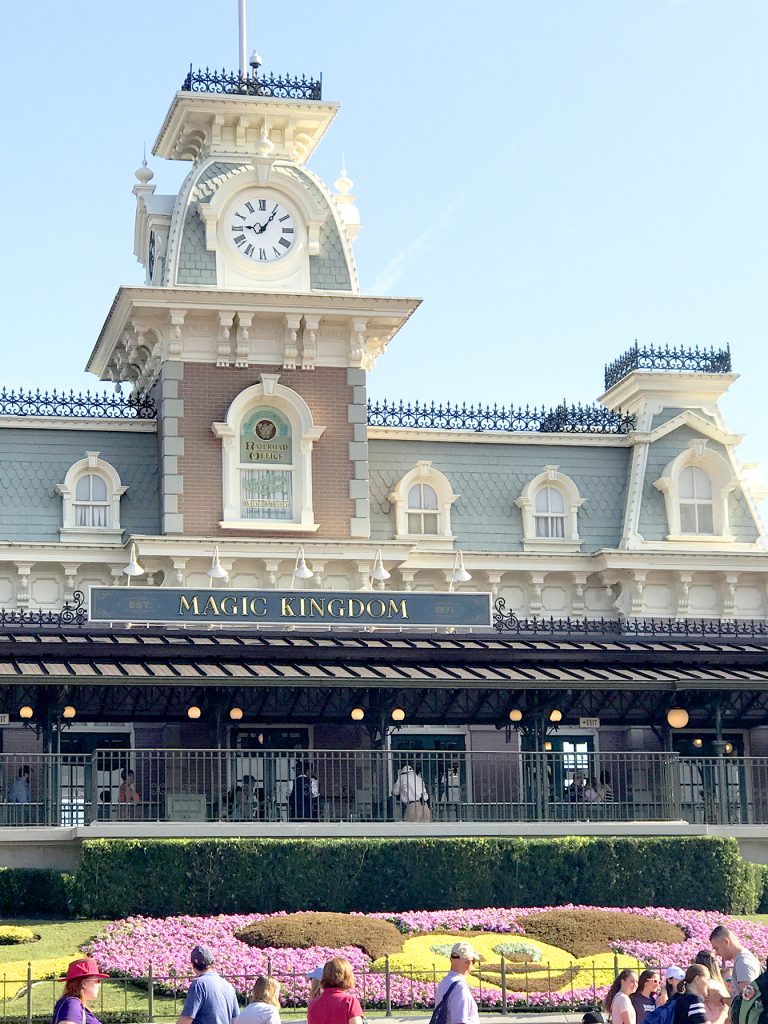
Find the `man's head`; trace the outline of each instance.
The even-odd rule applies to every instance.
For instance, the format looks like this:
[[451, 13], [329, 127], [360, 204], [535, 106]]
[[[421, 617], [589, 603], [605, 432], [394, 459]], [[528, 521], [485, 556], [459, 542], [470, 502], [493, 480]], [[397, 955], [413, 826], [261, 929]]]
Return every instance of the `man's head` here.
[[601, 1013], [594, 1011], [587, 1011], [582, 1018], [581, 1024], [604, 1024], [604, 1019]]
[[451, 965], [451, 970], [461, 974], [465, 974], [469, 972], [474, 962], [479, 961], [481, 958], [479, 953], [467, 942], [457, 942], [452, 947], [450, 955]]
[[210, 968], [214, 962], [214, 957], [212, 952], [208, 946], [197, 946], [193, 948], [190, 957], [191, 963], [195, 971], [202, 973]]
[[741, 944], [733, 933], [729, 928], [723, 925], [718, 925], [712, 932], [710, 936], [710, 942], [716, 954], [724, 960], [732, 961], [741, 952], [743, 948]]

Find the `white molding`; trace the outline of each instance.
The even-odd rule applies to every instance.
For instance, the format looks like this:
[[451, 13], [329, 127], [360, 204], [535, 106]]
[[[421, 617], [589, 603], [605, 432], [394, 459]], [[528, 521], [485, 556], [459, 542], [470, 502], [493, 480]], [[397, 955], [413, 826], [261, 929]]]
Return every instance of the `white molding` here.
[[229, 520], [227, 521], [220, 521], [218, 525], [221, 529], [245, 531], [264, 533], [291, 533], [314, 532], [320, 530], [320, 524], [306, 523], [285, 522], [274, 520], [269, 521], [249, 520]]
[[698, 415], [691, 408], [686, 410], [650, 431], [646, 432], [635, 432], [635, 437], [638, 442], [644, 442], [653, 443], [684, 426], [690, 426], [709, 438], [726, 446], [737, 446], [743, 439], [743, 435], [734, 434], [722, 429], [708, 420]]
[[368, 440], [428, 441], [445, 442], [470, 442], [474, 444], [485, 444], [561, 446], [609, 448], [617, 447], [622, 448], [630, 447], [633, 442], [633, 435], [558, 434], [554, 433], [545, 434], [521, 432], [517, 433], [495, 432], [491, 431], [481, 433], [472, 431], [369, 426], [368, 433]]
[[[692, 439], [686, 448], [667, 464], [660, 478], [652, 483], [664, 496], [669, 532], [665, 540], [678, 542], [684, 540], [708, 543], [715, 541], [730, 543], [732, 539], [729, 522], [728, 501], [729, 494], [739, 486], [738, 478], [728, 459], [707, 447], [707, 440]], [[679, 477], [686, 468], [700, 468], [708, 475], [712, 488], [713, 534], [683, 534], [680, 523]]]
[[[122, 484], [117, 470], [109, 463], [99, 457], [100, 452], [86, 452], [86, 457], [73, 464], [66, 473], [64, 482], [56, 485], [55, 490], [62, 498], [62, 527], [60, 531], [63, 539], [71, 538], [74, 542], [86, 544], [120, 543], [122, 532], [120, 521], [120, 498], [128, 490], [127, 486]], [[93, 475], [103, 478], [107, 489], [108, 527], [84, 527], [76, 525], [75, 501], [76, 487], [80, 479], [87, 475]]]
[[34, 416], [26, 417], [0, 416], [0, 429], [50, 429], [76, 431], [81, 430], [97, 431], [101, 432], [110, 431], [145, 433], [157, 433], [157, 421], [153, 419], [126, 419], [94, 418], [72, 419], [58, 417]]
[[[560, 472], [557, 465], [548, 465], [524, 487], [522, 494], [513, 502], [522, 513], [524, 550], [534, 552], [541, 552], [553, 549], [563, 551], [579, 551], [582, 542], [578, 532], [578, 510], [584, 503], [574, 481], [569, 476]], [[564, 525], [565, 536], [561, 538], [545, 538], [536, 536], [536, 527], [535, 498], [540, 489], [549, 487], [559, 492], [563, 499], [565, 508]]]

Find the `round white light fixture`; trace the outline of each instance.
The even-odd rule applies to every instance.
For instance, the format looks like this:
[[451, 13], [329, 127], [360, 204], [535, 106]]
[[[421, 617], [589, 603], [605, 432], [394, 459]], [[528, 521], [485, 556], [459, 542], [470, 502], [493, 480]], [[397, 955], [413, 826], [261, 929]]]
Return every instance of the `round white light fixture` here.
[[77, 712], [74, 706], [68, 705], [63, 708], [62, 713], [63, 718], [70, 720], [75, 718]]
[[27, 720], [31, 719], [34, 715], [34, 709], [30, 706], [26, 705], [21, 707], [19, 711], [19, 715], [21, 719]]
[[518, 708], [514, 708], [509, 711], [509, 720], [516, 723], [522, 721], [523, 716], [523, 712]]
[[356, 707], [351, 710], [351, 717], [353, 721], [362, 721], [365, 716], [365, 712], [363, 708], [360, 707]]
[[195, 720], [200, 719], [202, 714], [201, 707], [193, 705], [187, 708], [187, 715], [189, 719]]
[[396, 722], [401, 722], [405, 719], [406, 715], [405, 711], [401, 708], [397, 707], [392, 710], [391, 715], [392, 720]]
[[680, 729], [685, 728], [689, 721], [689, 714], [686, 709], [674, 707], [668, 710], [666, 718], [668, 725], [674, 729]]
[[703, 746], [703, 742], [702, 738], [698, 737], [697, 737], [693, 739], [693, 746], [697, 748], [701, 748]]
[[229, 712], [229, 717], [234, 721], [239, 721], [244, 717], [244, 712], [242, 708], [238, 707], [232, 707]]
[[549, 715], [549, 721], [553, 723], [558, 723], [562, 721], [563, 715], [561, 709], [553, 708]]

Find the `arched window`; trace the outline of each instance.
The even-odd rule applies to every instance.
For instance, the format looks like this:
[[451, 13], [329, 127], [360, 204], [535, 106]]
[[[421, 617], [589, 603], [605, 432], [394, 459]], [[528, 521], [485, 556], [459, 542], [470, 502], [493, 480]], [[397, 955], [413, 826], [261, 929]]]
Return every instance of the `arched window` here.
[[453, 542], [451, 527], [451, 507], [460, 495], [454, 493], [448, 478], [429, 461], [421, 460], [397, 484], [387, 498], [395, 508], [396, 536], [428, 544], [432, 542], [444, 545], [445, 541]]
[[561, 491], [553, 487], [542, 487], [536, 492], [534, 506], [535, 535], [539, 538], [565, 538], [565, 501]]
[[76, 527], [96, 527], [103, 528], [109, 526], [109, 508], [107, 484], [103, 477], [95, 473], [88, 473], [79, 478], [76, 485], [74, 502], [75, 522]]
[[714, 527], [712, 482], [705, 470], [698, 466], [688, 466], [682, 470], [679, 477], [680, 517], [681, 532], [685, 534], [714, 534]]
[[120, 524], [120, 499], [127, 489], [121, 482], [119, 475], [112, 465], [99, 457], [100, 452], [86, 452], [86, 458], [77, 462], [70, 467], [62, 484], [57, 485], [56, 490], [62, 497], [62, 527], [60, 531], [61, 538], [80, 543], [122, 543], [122, 530]]
[[415, 483], [408, 490], [408, 533], [415, 535], [437, 535], [439, 531], [439, 510], [437, 493], [431, 485], [424, 483]]
[[220, 524], [221, 528], [297, 532], [316, 531], [320, 526], [314, 522], [312, 491], [312, 448], [326, 428], [314, 425], [310, 408], [297, 392], [278, 383], [279, 374], [263, 373], [259, 384], [247, 388], [234, 399], [229, 408], [226, 421], [212, 424], [212, 430], [222, 441], [222, 465], [223, 515]]
[[664, 496], [668, 525], [667, 541], [691, 543], [695, 541], [733, 540], [729, 523], [728, 495], [739, 486], [735, 469], [724, 455], [710, 448], [708, 438], [695, 438], [665, 467], [662, 476], [653, 484]]
[[557, 465], [545, 466], [543, 472], [529, 482], [514, 504], [521, 510], [523, 529], [523, 542], [525, 550], [537, 551], [555, 548], [564, 551], [579, 551], [581, 546], [578, 530], [578, 510], [583, 503], [577, 487], [572, 479], [559, 471]]

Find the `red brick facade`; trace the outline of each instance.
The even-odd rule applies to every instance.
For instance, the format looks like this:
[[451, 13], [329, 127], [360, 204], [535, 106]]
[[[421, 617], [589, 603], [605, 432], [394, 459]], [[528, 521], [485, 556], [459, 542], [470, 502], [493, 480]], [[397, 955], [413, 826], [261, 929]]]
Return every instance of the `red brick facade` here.
[[[222, 442], [212, 434], [211, 423], [224, 421], [231, 402], [241, 391], [260, 382], [260, 371], [275, 373], [275, 367], [252, 367], [246, 370], [185, 362], [183, 379], [179, 385], [179, 397], [184, 403], [184, 416], [179, 421], [179, 436], [184, 438], [184, 456], [179, 458], [179, 471], [183, 478], [183, 492], [179, 498], [179, 511], [184, 515], [184, 533], [188, 536], [231, 535], [231, 531], [221, 530], [218, 524], [222, 518]], [[350, 537], [349, 521], [354, 515], [354, 501], [348, 497], [352, 470], [348, 445], [353, 439], [353, 427], [348, 421], [348, 405], [352, 399], [352, 389], [347, 384], [345, 368], [320, 367], [310, 371], [281, 371], [279, 383], [296, 391], [308, 404], [315, 424], [327, 428], [313, 450], [313, 500], [315, 520], [320, 526], [319, 531], [307, 535], [335, 539]], [[259, 529], [253, 535], [268, 537], [284, 536]], [[249, 536], [249, 531], [238, 531], [238, 536]]]

